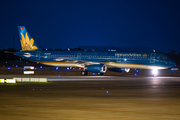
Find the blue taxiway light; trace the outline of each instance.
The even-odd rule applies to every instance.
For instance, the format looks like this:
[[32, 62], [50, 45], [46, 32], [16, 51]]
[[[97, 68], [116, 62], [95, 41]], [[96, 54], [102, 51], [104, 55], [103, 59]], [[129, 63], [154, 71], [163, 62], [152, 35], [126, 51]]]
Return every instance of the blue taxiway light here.
[[36, 70], [38, 68], [33, 68]]
[[69, 70], [71, 68], [67, 67], [66, 69]]
[[136, 72], [135, 75], [136, 76], [137, 76]]
[[57, 76], [60, 77], [60, 75]]
[[109, 92], [110, 91], [106, 91], [107, 95]]
[[136, 72], [139, 72], [139, 70], [136, 70]]
[[40, 69], [42, 69], [42, 66], [40, 66]]
[[9, 70], [10, 70], [10, 67], [6, 68]]
[[54, 68], [57, 70], [60, 68], [58, 67]]
[[92, 74], [95, 75], [95, 73]]
[[17, 68], [18, 66], [19, 65], [14, 66]]
[[26, 70], [24, 67], [23, 70]]

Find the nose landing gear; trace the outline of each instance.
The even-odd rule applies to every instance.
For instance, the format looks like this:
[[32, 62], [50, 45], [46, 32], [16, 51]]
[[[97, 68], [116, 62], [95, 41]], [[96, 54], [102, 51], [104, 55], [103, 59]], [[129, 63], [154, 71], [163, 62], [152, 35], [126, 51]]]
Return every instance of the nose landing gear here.
[[88, 75], [88, 71], [86, 69], [85, 71], [81, 71], [81, 75], [84, 76]]
[[98, 76], [101, 76], [105, 73], [97, 73]]

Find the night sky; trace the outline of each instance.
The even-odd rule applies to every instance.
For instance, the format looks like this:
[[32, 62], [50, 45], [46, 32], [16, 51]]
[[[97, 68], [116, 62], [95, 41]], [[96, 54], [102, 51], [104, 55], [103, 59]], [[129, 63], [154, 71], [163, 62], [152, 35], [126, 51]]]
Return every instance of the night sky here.
[[13, 48], [13, 35], [15, 35], [15, 49], [21, 49], [20, 44], [19, 36], [17, 26], [22, 25], [26, 27], [26, 28], [34, 39], [37, 45], [43, 48], [77, 48], [79, 44], [79, 46], [104, 46], [108, 45], [117, 46], [149, 46], [154, 47], [160, 49], [165, 52], [170, 50], [174, 50], [180, 53], [180, 0], [1, 0], [0, 3], [0, 49], [8, 49], [9, 47]]

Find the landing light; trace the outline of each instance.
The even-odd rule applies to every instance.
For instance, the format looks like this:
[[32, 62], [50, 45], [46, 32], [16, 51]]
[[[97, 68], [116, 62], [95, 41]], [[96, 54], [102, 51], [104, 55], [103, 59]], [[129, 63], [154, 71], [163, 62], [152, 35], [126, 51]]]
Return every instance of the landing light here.
[[159, 75], [158, 74], [158, 70], [159, 69], [155, 68], [152, 70], [152, 74], [155, 76]]

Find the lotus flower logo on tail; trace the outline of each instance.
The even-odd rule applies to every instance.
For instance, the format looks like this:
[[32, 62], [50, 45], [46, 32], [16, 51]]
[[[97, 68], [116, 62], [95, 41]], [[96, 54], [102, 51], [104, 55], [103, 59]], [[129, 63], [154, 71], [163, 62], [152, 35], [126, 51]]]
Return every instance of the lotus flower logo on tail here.
[[34, 40], [32, 37], [29, 41], [29, 38], [27, 34], [27, 31], [24, 38], [24, 36], [21, 32], [21, 39], [22, 37], [21, 43], [22, 49], [23, 51], [32, 50], [37, 50], [38, 49], [34, 44]]
[[31, 51], [38, 50], [38, 46], [35, 44], [34, 40], [27, 31], [25, 27], [23, 26], [18, 26], [19, 28], [20, 40], [22, 48], [22, 51]]

